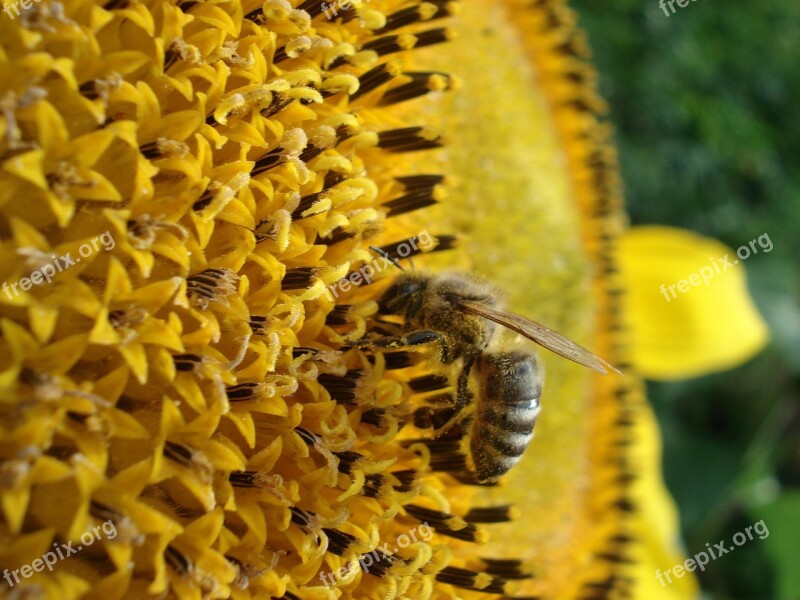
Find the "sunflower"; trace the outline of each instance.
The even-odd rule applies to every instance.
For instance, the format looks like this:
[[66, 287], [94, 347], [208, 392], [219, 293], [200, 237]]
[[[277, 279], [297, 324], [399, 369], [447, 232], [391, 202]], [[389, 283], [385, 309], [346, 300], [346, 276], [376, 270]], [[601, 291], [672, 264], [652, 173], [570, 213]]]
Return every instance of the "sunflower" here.
[[[467, 3], [378, 0], [291, 3], [286, 0], [137, 0], [43, 2], [12, 5], [0, 21], [0, 380], [0, 564], [4, 596], [34, 598], [557, 598], [690, 597], [695, 585], [689, 577], [659, 590], [650, 569], [678, 563], [675, 517], [658, 478], [657, 435], [620, 316], [620, 298], [630, 281], [618, 268], [617, 243], [626, 228], [613, 148], [587, 51], [571, 12], [560, 1]], [[481, 486], [470, 476], [462, 439], [435, 440], [412, 417], [427, 401], [452, 393], [452, 379], [421, 349], [370, 350], [358, 341], [381, 332], [378, 301], [393, 278], [396, 259], [414, 257], [417, 270], [454, 266], [483, 273], [508, 289], [508, 306], [577, 340], [626, 371], [626, 377], [599, 375], [548, 355], [544, 413], [529, 455], [497, 486]]]

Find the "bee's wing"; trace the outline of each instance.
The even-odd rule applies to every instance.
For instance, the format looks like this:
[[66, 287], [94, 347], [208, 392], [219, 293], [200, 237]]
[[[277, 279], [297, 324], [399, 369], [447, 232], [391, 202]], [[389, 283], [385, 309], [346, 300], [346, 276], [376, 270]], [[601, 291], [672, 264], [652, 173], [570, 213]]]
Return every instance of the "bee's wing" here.
[[534, 342], [565, 358], [604, 374], [608, 373], [607, 369], [622, 374], [618, 370], [586, 349], [558, 333], [540, 324], [521, 316], [496, 309], [483, 303], [463, 300], [458, 305], [465, 312], [479, 316], [504, 326], [520, 334]]

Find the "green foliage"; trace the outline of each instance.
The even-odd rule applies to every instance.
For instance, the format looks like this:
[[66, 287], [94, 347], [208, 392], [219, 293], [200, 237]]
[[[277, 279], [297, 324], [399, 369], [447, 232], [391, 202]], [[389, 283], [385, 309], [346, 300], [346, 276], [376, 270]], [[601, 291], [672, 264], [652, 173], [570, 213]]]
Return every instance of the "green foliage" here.
[[621, 0], [611, 3], [573, 0], [589, 39], [615, 126], [629, 210], [634, 224], [660, 223], [686, 228], [720, 239], [734, 249], [767, 232], [774, 245], [773, 251], [752, 256], [746, 264], [751, 292], [772, 329], [772, 343], [760, 357], [732, 371], [685, 382], [649, 384], [649, 392], [662, 425], [665, 447], [664, 476], [679, 506], [689, 556], [764, 519], [771, 533], [765, 540], [755, 539], [709, 565], [699, 578], [707, 596], [719, 600], [800, 600], [800, 412], [800, 274], [796, 265], [800, 244], [796, 229], [800, 216], [800, 126], [796, 105], [800, 95], [800, 3], [776, 0], [742, 3], [694, 1], [667, 17], [655, 0]]
[[765, 541], [765, 552], [770, 558], [776, 569], [778, 576], [776, 582], [779, 597], [796, 600], [800, 597], [800, 571], [797, 567], [798, 559], [798, 538], [800, 538], [800, 491], [783, 493], [776, 501], [760, 509], [759, 516], [769, 522], [775, 523], [777, 526], [770, 530], [770, 535]]

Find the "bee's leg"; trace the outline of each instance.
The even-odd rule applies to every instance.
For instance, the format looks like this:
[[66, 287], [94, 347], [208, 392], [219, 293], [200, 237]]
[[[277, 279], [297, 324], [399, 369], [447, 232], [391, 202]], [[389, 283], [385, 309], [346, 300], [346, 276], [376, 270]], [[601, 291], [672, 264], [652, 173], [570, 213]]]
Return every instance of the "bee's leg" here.
[[442, 407], [428, 406], [424, 406], [415, 410], [413, 414], [413, 422], [415, 426], [421, 429], [435, 429], [440, 427], [446, 423], [453, 415], [453, 403]]
[[428, 331], [424, 330], [410, 333], [404, 336], [389, 336], [372, 340], [357, 340], [354, 345], [370, 349], [397, 349], [423, 345], [436, 342], [440, 345], [443, 357], [448, 355], [448, 349], [446, 341], [440, 333], [433, 331]]
[[469, 375], [475, 359], [465, 357], [463, 365], [458, 377], [457, 381], [455, 402], [452, 408], [453, 411], [452, 415], [445, 424], [434, 430], [434, 438], [444, 434], [464, 419], [471, 412], [464, 409], [472, 404], [472, 394], [469, 389]]

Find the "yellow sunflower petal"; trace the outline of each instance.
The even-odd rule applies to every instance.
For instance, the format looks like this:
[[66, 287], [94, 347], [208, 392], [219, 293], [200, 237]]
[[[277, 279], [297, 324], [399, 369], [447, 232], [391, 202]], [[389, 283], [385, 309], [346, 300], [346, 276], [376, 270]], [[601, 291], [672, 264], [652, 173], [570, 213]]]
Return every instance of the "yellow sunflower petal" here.
[[670, 582], [664, 577], [659, 581], [657, 572], [665, 573], [673, 567], [685, 562], [684, 550], [678, 538], [679, 522], [677, 510], [659, 474], [662, 462], [660, 435], [654, 414], [649, 410], [643, 411], [636, 430], [637, 438], [641, 441], [637, 455], [642, 464], [641, 477], [634, 484], [634, 491], [641, 500], [641, 511], [632, 528], [633, 533], [642, 543], [635, 551], [635, 562], [632, 576], [637, 580], [637, 598], [665, 600], [684, 600], [698, 597], [699, 587], [696, 579], [689, 571], [681, 578], [673, 577]]
[[654, 379], [687, 378], [734, 367], [752, 357], [765, 346], [769, 335], [767, 326], [748, 293], [744, 267], [735, 251], [715, 240], [682, 230], [656, 226], [632, 227], [619, 241], [618, 258], [627, 293], [624, 299], [626, 319], [630, 328], [630, 340], [636, 365], [644, 376]]

